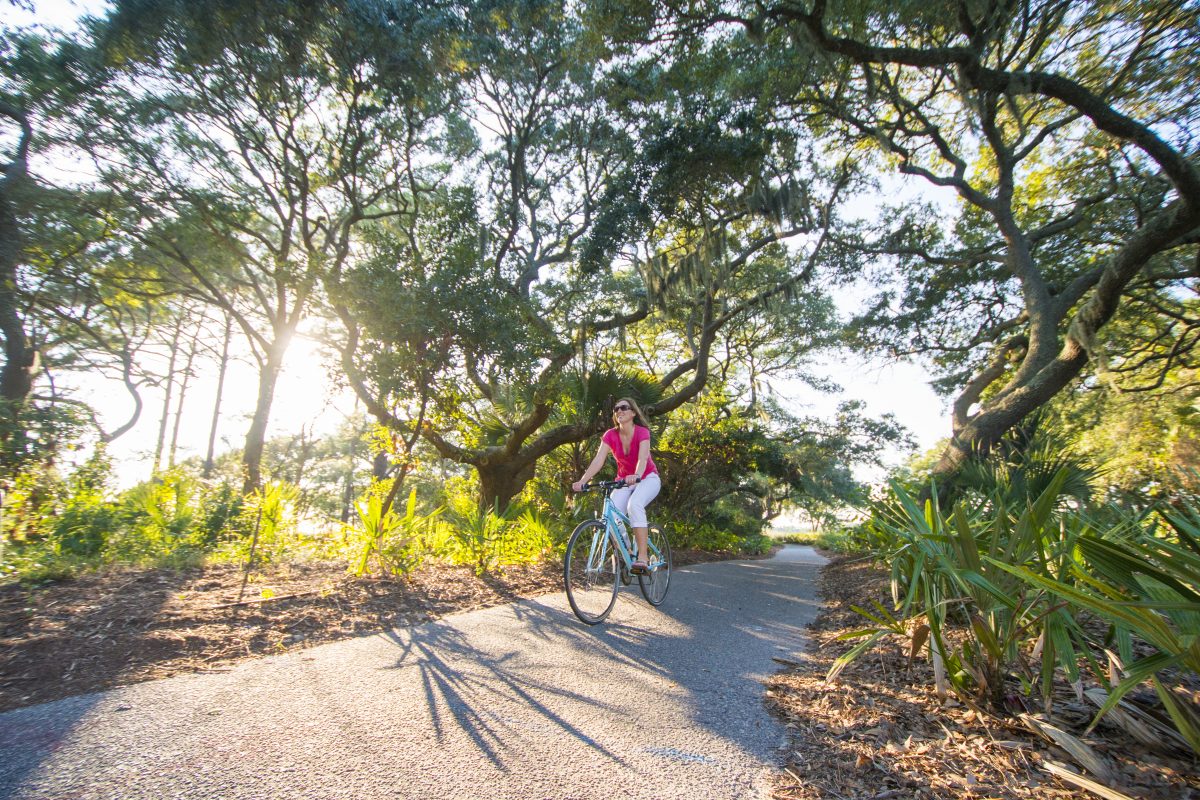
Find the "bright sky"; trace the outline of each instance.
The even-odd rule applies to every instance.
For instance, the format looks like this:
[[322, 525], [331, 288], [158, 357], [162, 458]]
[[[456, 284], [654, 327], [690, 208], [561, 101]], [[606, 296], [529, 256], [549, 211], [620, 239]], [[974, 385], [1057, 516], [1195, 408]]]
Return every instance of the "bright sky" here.
[[[950, 433], [946, 404], [933, 393], [922, 370], [911, 364], [883, 365], [850, 355], [822, 365], [825, 374], [846, 389], [841, 396], [826, 396], [794, 381], [776, 385], [777, 395], [800, 414], [831, 415], [841, 399], [864, 400], [868, 415], [894, 414], [913, 434], [920, 450], [926, 450]], [[305, 427], [317, 434], [334, 430], [354, 409], [353, 397], [332, 391], [316, 343], [299, 336], [291, 345], [277, 390], [269, 436], [297, 432]], [[145, 410], [137, 427], [109, 447], [123, 486], [147, 478], [162, 404], [161, 392], [144, 391]], [[257, 389], [257, 375], [250, 363], [234, 362], [227, 377], [217, 444], [217, 453], [242, 446]], [[215, 373], [200, 376], [188, 390], [177, 460], [205, 454], [216, 386]], [[100, 14], [107, 5], [103, 0], [35, 0], [35, 15], [4, 3], [9, 25], [43, 24], [68, 29], [81, 14]], [[110, 385], [87, 391], [110, 430], [126, 419], [132, 405], [124, 391]], [[890, 451], [884, 456], [891, 467], [899, 463], [906, 454]], [[874, 480], [882, 476], [874, 471], [862, 476]]]
[[25, 26], [37, 24], [68, 30], [74, 29], [77, 18], [87, 15], [98, 16], [110, 5], [104, 0], [33, 0], [34, 13], [31, 14], [5, 0], [3, 5], [6, 15], [6, 23], [15, 26]]

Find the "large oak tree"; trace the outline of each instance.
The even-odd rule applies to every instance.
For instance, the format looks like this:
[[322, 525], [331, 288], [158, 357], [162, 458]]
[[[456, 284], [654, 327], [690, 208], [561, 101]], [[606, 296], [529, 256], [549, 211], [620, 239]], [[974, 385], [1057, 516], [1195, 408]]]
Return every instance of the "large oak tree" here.
[[849, 174], [838, 165], [813, 164], [788, 142], [780, 148], [754, 116], [689, 83], [690, 61], [661, 74], [638, 59], [614, 58], [585, 25], [553, 2], [489, 6], [463, 51], [472, 90], [460, 112], [471, 121], [477, 140], [435, 187], [431, 180], [410, 213], [377, 226], [370, 257], [346, 268], [329, 294], [341, 303], [344, 369], [369, 410], [410, 442], [417, 433], [442, 457], [470, 467], [479, 475], [481, 505], [506, 504], [531, 478], [539, 460], [563, 445], [583, 442], [604, 427], [614, 395], [637, 395], [651, 416], [665, 415], [703, 392], [715, 365], [728, 373], [731, 358], [768, 353], [731, 334], [740, 324], [756, 323], [782, 362], [828, 335], [796, 321], [817, 319], [822, 292], [807, 284], [818, 264], [838, 263], [840, 249], [829, 237]]
[[[831, 151], [854, 152], [865, 169], [890, 168], [956, 194], [959, 208], [948, 224], [943, 211], [879, 196], [872, 200], [882, 209], [875, 230], [856, 242], [865, 269], [885, 288], [860, 320], [861, 342], [903, 355], [921, 354], [939, 371], [943, 388], [953, 392], [953, 436], [934, 472], [952, 475], [971, 454], [985, 454], [1004, 432], [1071, 384], [1090, 365], [1099, 369], [1124, 357], [1121, 351], [1106, 352], [1103, 329], [1135, 293], [1177, 299], [1195, 292], [1196, 241], [1200, 222], [1200, 173], [1196, 161], [1199, 20], [1196, 6], [1174, 2], [1067, 2], [1063, 0], [951, 0], [887, 3], [778, 2], [667, 3], [658, 10], [672, 35], [738, 43], [770, 65], [758, 96], [784, 126], [820, 138]], [[1191, 346], [1180, 325], [1165, 351]]]

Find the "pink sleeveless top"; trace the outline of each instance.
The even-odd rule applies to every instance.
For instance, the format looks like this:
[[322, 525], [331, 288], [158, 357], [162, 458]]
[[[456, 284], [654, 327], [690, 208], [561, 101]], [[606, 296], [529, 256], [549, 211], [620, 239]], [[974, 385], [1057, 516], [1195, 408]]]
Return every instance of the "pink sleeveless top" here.
[[[637, 464], [639, 448], [641, 441], [650, 441], [650, 429], [634, 424], [634, 432], [628, 451], [623, 448], [618, 428], [612, 428], [603, 433], [602, 440], [612, 451], [617, 463], [617, 478], [622, 479], [629, 475], [634, 474]], [[651, 474], [658, 473], [652, 457], [648, 457], [644, 475], [638, 476], [639, 478]]]

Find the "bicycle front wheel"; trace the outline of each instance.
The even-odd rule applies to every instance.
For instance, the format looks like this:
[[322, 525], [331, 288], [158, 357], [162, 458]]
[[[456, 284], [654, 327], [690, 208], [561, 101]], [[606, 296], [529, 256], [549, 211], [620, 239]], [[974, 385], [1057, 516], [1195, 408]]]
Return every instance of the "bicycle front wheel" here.
[[617, 543], [601, 520], [589, 520], [579, 525], [572, 534], [568, 542], [564, 564], [564, 584], [569, 603], [576, 616], [586, 624], [593, 625], [600, 623], [609, 615], [616, 601], [619, 577]]
[[648, 532], [648, 556], [647, 561], [649, 572], [638, 576], [640, 588], [646, 600], [653, 606], [659, 606], [665, 598], [669, 586], [672, 561], [670, 546], [665, 533], [659, 526], [650, 526]]

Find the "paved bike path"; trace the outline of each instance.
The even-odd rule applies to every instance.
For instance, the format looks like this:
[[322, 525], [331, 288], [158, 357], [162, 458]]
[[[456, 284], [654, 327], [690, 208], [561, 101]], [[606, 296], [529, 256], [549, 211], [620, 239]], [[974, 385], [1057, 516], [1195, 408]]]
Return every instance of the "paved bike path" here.
[[804, 627], [816, 613], [815, 584], [822, 559], [809, 548], [790, 546], [772, 560], [715, 563], [676, 569], [665, 604], [653, 610], [633, 587], [625, 589], [608, 623], [592, 628], [575, 621], [562, 593], [450, 617], [432, 623], [241, 664], [227, 672], [181, 676], [0, 714], [0, 800], [91, 798], [261, 799], [500, 798], [511, 800], [629, 798], [766, 798], [766, 782], [785, 732], [763, 707], [761, 680], [778, 669], [771, 656], [791, 657], [804, 648]]

